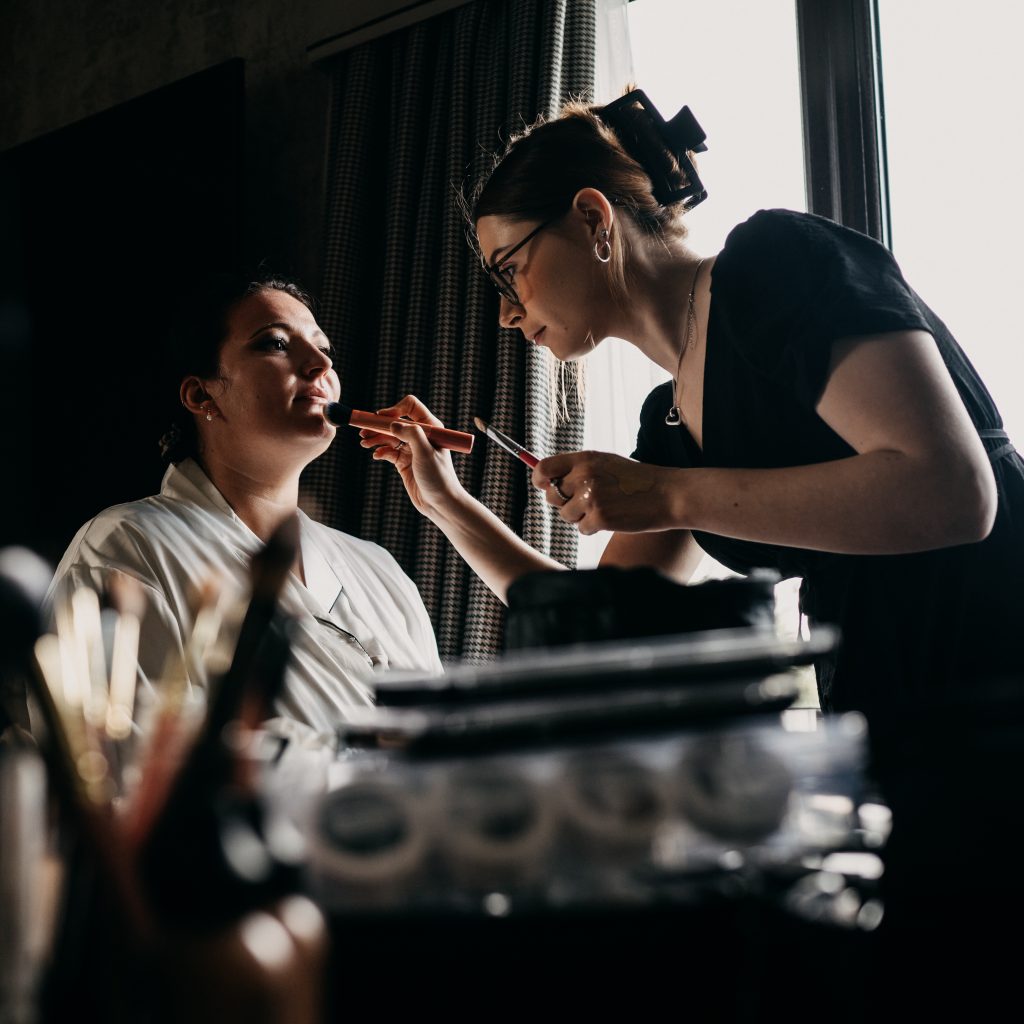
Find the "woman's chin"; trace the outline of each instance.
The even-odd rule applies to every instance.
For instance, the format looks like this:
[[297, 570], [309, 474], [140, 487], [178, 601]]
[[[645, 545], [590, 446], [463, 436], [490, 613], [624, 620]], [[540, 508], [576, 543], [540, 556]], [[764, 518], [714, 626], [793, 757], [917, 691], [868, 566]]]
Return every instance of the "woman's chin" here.
[[331, 444], [337, 433], [337, 428], [321, 418], [320, 423], [309, 423], [307, 430], [307, 435], [312, 443], [320, 445], [323, 451]]
[[589, 343], [582, 347], [578, 346], [563, 353], [557, 352], [552, 348], [552, 352], [559, 361], [566, 363], [574, 363], [584, 359], [593, 351], [594, 346]]
[[566, 339], [559, 339], [559, 343], [552, 345], [545, 345], [560, 362], [575, 362], [583, 359], [592, 352], [597, 345], [592, 332], [588, 331], [584, 338], [572, 340]]
[[323, 432], [327, 432], [333, 438], [336, 427], [327, 420], [324, 415], [325, 404], [317, 403], [293, 407], [291, 420], [302, 434], [318, 435]]
[[322, 415], [315, 416], [303, 416], [296, 421], [291, 422], [287, 431], [290, 445], [310, 453], [310, 458], [315, 458], [329, 447], [337, 433], [337, 428], [324, 419]]

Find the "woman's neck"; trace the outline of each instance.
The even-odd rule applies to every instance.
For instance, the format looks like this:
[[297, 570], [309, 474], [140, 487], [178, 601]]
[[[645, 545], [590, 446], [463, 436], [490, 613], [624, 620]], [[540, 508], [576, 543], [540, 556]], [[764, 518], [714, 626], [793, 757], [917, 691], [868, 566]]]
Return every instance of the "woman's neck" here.
[[236, 514], [265, 543], [277, 527], [297, 510], [300, 467], [275, 472], [268, 470], [265, 458], [256, 466], [239, 457], [224, 457], [220, 453], [208, 451], [203, 453], [201, 464], [206, 473]]
[[[636, 346], [650, 359], [674, 377], [677, 371], [681, 349], [686, 344], [688, 299], [701, 259], [694, 251], [681, 244], [669, 247], [654, 244], [646, 239], [631, 239], [631, 268], [629, 304], [621, 313], [611, 332]], [[713, 260], [704, 260], [694, 298], [698, 310], [707, 303], [702, 301], [709, 290], [708, 270]]]

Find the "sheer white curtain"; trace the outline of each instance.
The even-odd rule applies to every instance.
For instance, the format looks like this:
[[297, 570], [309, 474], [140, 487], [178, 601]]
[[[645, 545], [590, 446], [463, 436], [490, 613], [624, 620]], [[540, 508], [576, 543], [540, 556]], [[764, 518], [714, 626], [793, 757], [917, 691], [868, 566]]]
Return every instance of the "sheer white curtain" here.
[[[731, 228], [762, 207], [806, 208], [805, 201], [795, 10], [794, 0], [719, 0], [713, 5], [667, 0], [598, 0], [596, 86], [598, 103], [614, 99], [630, 81], [640, 85], [667, 118], [687, 103], [708, 133], [709, 152], [700, 156], [701, 173], [711, 197], [690, 215], [690, 245], [706, 256], [718, 252]], [[629, 456], [633, 449], [641, 404], [652, 388], [668, 376], [627, 343], [608, 338], [586, 361], [587, 413], [584, 434], [586, 447]], [[607, 534], [581, 538], [579, 565], [595, 565], [608, 540]], [[796, 628], [795, 596], [787, 592], [779, 595], [789, 633]], [[718, 563], [706, 558], [697, 576], [728, 574]]]
[[[640, 408], [646, 395], [658, 384], [667, 379], [667, 373], [648, 360], [629, 344], [616, 339], [607, 339], [586, 361], [586, 417], [583, 442], [588, 449], [613, 452], [627, 456], [633, 451]], [[636, 81], [627, 0], [597, 0], [597, 38], [595, 80], [595, 102], [608, 102], [621, 95], [625, 86]], [[578, 564], [582, 567], [595, 566], [609, 538], [607, 533], [581, 538]]]
[[[701, 174], [710, 198], [690, 215], [690, 245], [703, 256], [718, 253], [730, 229], [763, 207], [806, 208], [795, 5], [793, 0], [716, 0], [715, 5], [681, 0], [599, 0], [596, 78], [599, 102], [615, 98], [629, 81], [642, 87], [667, 118], [688, 104], [708, 134], [709, 151], [700, 157]], [[668, 376], [628, 344], [609, 338], [586, 361], [587, 410], [584, 437], [586, 447], [628, 455], [633, 451], [642, 399]], [[776, 591], [779, 634], [794, 636], [798, 630], [797, 581], [786, 581]], [[596, 565], [609, 535], [580, 538], [580, 567]], [[696, 579], [729, 575], [728, 569], [705, 557]], [[803, 705], [816, 705], [813, 683], [809, 678]]]

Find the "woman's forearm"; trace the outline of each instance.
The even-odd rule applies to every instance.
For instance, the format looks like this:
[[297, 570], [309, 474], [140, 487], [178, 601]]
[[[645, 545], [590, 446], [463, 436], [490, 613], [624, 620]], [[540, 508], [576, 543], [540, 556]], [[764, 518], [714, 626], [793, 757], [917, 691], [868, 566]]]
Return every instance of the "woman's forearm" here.
[[588, 534], [601, 530], [639, 532], [688, 529], [749, 541], [848, 554], [879, 555], [911, 553], [983, 540], [993, 526], [998, 502], [995, 480], [987, 454], [932, 337], [924, 331], [899, 331], [847, 339], [834, 343], [828, 378], [814, 412], [857, 455], [810, 465], [771, 469], [658, 467], [599, 452], [562, 453], [542, 459], [533, 470], [532, 484], [541, 490], [554, 477], [570, 497], [558, 513]]
[[503, 603], [507, 603], [507, 591], [510, 584], [523, 574], [534, 571], [564, 569], [561, 564], [534, 550], [480, 502], [462, 491], [441, 508], [435, 508], [426, 513], [433, 523], [441, 530], [474, 572], [478, 575]]
[[983, 540], [991, 528], [995, 513], [994, 485], [987, 464], [981, 473], [967, 465], [957, 472], [948, 466], [895, 451], [874, 451], [820, 464], [776, 469], [737, 469], [703, 468], [673, 470], [663, 485], [672, 525], [750, 541], [850, 554], [880, 555], [910, 553]]

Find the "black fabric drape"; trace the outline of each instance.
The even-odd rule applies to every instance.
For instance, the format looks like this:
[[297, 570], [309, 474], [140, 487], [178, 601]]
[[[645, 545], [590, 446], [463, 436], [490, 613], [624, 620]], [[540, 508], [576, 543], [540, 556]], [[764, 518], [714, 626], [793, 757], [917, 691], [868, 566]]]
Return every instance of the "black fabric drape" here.
[[[321, 321], [336, 347], [344, 402], [374, 411], [409, 393], [419, 396], [448, 426], [471, 431], [474, 415], [488, 419], [541, 455], [580, 448], [583, 413], [557, 422], [550, 385], [550, 353], [524, 344], [520, 335], [497, 326], [497, 297], [468, 245], [454, 190], [479, 176], [507, 133], [541, 114], [553, 114], [564, 100], [593, 89], [595, 42], [595, 1], [481, 0], [344, 53], [332, 67], [326, 242]], [[325, 523], [385, 545], [417, 582], [432, 618], [443, 658], [485, 659], [501, 648], [502, 606], [464, 564], [440, 532], [413, 509], [392, 466], [374, 464], [348, 428], [306, 474], [304, 492]], [[528, 483], [526, 468], [481, 439], [471, 456], [453, 456], [462, 483], [531, 544], [566, 564], [575, 564], [576, 532], [558, 519]]]

